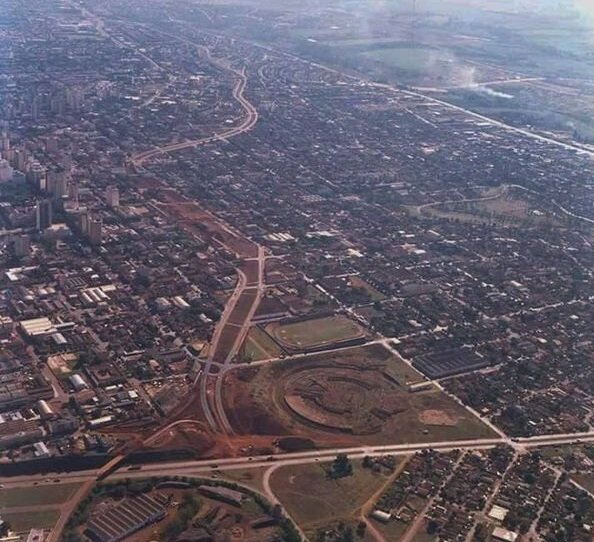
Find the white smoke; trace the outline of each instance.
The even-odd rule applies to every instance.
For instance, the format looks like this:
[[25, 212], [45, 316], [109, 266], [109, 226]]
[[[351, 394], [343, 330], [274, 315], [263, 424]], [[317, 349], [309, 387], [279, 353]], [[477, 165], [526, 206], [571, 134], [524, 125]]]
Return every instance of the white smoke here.
[[495, 90], [489, 87], [478, 84], [479, 85], [469, 87], [470, 90], [488, 95], [494, 97], [505, 99], [513, 99], [514, 97], [513, 95]]
[[476, 67], [464, 65], [466, 66], [460, 66], [456, 74], [456, 80], [458, 84], [456, 88], [465, 89], [475, 92], [498, 98], [507, 99], [514, 99], [513, 95], [495, 90], [483, 84], [476, 80]]

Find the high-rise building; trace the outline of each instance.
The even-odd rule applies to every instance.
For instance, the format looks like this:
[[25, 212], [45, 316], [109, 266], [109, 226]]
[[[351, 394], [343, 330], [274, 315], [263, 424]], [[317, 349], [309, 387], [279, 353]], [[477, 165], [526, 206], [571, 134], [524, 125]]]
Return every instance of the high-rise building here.
[[70, 181], [68, 184], [68, 207], [71, 209], [78, 209], [79, 200], [78, 187], [78, 183], [75, 181]]
[[80, 88], [69, 88], [66, 92], [66, 102], [69, 108], [75, 111], [79, 111], [84, 103], [84, 91]]
[[4, 153], [10, 150], [10, 140], [8, 135], [6, 132], [2, 132], [1, 136], [0, 137], [0, 152]]
[[39, 118], [40, 114], [41, 107], [40, 100], [38, 96], [35, 96], [32, 101], [31, 104], [31, 115], [32, 119], [36, 121]]
[[16, 169], [22, 172], [26, 172], [27, 160], [28, 156], [26, 150], [22, 149], [15, 150], [13, 165], [17, 168]]
[[29, 181], [40, 191], [45, 191], [47, 188], [47, 182], [46, 169], [37, 161], [33, 161], [30, 166], [27, 176]]
[[13, 170], [8, 161], [4, 159], [0, 159], [0, 182], [6, 182], [11, 180], [13, 176]]
[[47, 191], [54, 196], [54, 199], [60, 199], [67, 194], [67, 177], [65, 172], [61, 169], [54, 169], [49, 171], [47, 177]]
[[89, 218], [88, 225], [88, 236], [89, 242], [93, 245], [100, 245], [102, 241], [102, 220], [99, 218]]
[[110, 207], [115, 208], [119, 207], [119, 189], [113, 185], [109, 185], [106, 189], [105, 195], [107, 203]]
[[13, 251], [15, 256], [19, 258], [28, 256], [31, 252], [30, 245], [30, 240], [28, 236], [24, 234], [20, 235], [15, 235], [12, 240], [13, 244]]
[[64, 171], [60, 171], [56, 177], [52, 192], [55, 199], [61, 199], [68, 195], [68, 186], [66, 173]]
[[88, 236], [89, 228], [89, 218], [88, 213], [86, 209], [83, 209], [77, 212], [77, 226], [79, 230], [84, 237]]
[[70, 175], [72, 168], [72, 158], [70, 154], [64, 154], [62, 158], [61, 163], [63, 168], [67, 175]]
[[46, 229], [52, 225], [53, 216], [52, 203], [48, 198], [44, 200], [40, 200], [37, 202], [36, 213], [36, 226], [37, 230], [42, 230]]

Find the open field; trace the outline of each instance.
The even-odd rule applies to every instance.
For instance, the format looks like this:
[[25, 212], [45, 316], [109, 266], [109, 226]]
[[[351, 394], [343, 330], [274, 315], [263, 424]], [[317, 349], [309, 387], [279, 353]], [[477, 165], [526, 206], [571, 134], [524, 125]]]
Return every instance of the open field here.
[[329, 479], [326, 471], [328, 465], [313, 464], [284, 467], [278, 469], [271, 475], [271, 487], [291, 516], [301, 527], [307, 530], [341, 520], [347, 521], [357, 517], [361, 508], [386, 481], [386, 476], [361, 467], [361, 462], [356, 460], [353, 464], [354, 470], [353, 475], [339, 479]]
[[221, 332], [219, 342], [213, 357], [214, 361], [224, 363], [235, 342], [241, 330], [238, 326], [227, 324]]
[[494, 437], [493, 431], [434, 386], [422, 391], [409, 391], [409, 384], [425, 380], [420, 374], [380, 345], [376, 345], [346, 349], [336, 352], [282, 361], [271, 365], [243, 368], [228, 374], [224, 384], [228, 392], [224, 393], [225, 407], [231, 423], [239, 434], [246, 435], [294, 436], [311, 439], [317, 446], [424, 442]]
[[71, 484], [63, 484], [40, 486], [25, 488], [16, 488], [2, 489], [0, 492], [0, 508], [7, 508], [27, 506], [46, 505], [60, 504], [69, 499], [79, 486], [79, 484], [73, 483]]
[[253, 327], [247, 336], [242, 348], [242, 352], [241, 356], [243, 361], [258, 361], [266, 359], [277, 358], [281, 353], [280, 347], [263, 331], [258, 327]]
[[405, 534], [409, 526], [409, 525], [403, 522], [399, 521], [391, 521], [386, 524], [376, 521], [372, 519], [372, 523], [379, 532], [388, 540], [393, 541], [391, 540], [398, 541]]
[[241, 263], [240, 267], [241, 271], [245, 274], [248, 287], [249, 286], [257, 286], [259, 277], [259, 265], [257, 260], [246, 260]]
[[573, 479], [580, 485], [585, 489], [594, 495], [594, 474], [575, 474], [570, 477]]
[[316, 349], [364, 337], [364, 330], [357, 323], [342, 315], [337, 315], [285, 324], [273, 323], [266, 326], [266, 330], [281, 346], [289, 351], [295, 351]]
[[42, 529], [51, 529], [55, 524], [58, 518], [59, 514], [57, 510], [35, 510], [37, 511], [18, 512], [2, 511], [2, 518], [10, 525], [12, 530], [18, 532], [28, 531], [33, 528]]

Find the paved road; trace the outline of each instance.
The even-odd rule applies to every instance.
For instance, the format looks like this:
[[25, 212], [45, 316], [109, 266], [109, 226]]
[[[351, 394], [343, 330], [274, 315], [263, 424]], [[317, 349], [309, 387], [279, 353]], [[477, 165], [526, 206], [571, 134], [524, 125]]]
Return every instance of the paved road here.
[[[275, 468], [293, 464], [305, 464], [320, 461], [330, 461], [338, 452], [345, 452], [356, 458], [365, 455], [406, 454], [429, 448], [444, 450], [459, 448], [475, 449], [492, 447], [504, 442], [518, 448], [563, 444], [590, 441], [594, 441], [594, 433], [583, 434], [560, 435], [537, 437], [529, 439], [511, 439], [503, 435], [499, 438], [467, 441], [455, 441], [419, 444], [404, 444], [370, 447], [359, 447], [287, 454], [278, 459]], [[155, 156], [201, 145], [234, 136], [251, 129], [258, 120], [258, 111], [244, 96], [247, 80], [244, 70], [236, 70], [223, 62], [212, 58], [208, 49], [191, 41], [151, 28], [156, 32], [204, 50], [209, 61], [221, 69], [230, 71], [237, 79], [233, 89], [233, 96], [240, 104], [246, 115], [240, 125], [218, 134], [194, 140], [174, 143], [146, 151], [135, 156], [132, 161], [138, 166]], [[256, 300], [250, 309], [233, 346], [223, 362], [215, 381], [212, 409], [208, 400], [207, 387], [207, 376], [214, 359], [207, 360], [207, 368], [200, 382], [200, 391], [208, 423], [215, 429], [231, 430], [224, 411], [222, 401], [222, 381], [225, 373], [231, 368], [230, 363], [249, 328], [249, 323], [257, 306]], [[144, 465], [141, 471], [117, 470], [110, 478], [139, 478], [154, 474], [200, 474], [213, 470], [214, 461], [190, 461], [180, 463], [153, 465]], [[475, 118], [531, 138], [590, 155], [594, 153], [526, 130], [519, 129], [452, 104], [417, 92], [403, 91], [375, 83], [366, 83], [372, 86], [385, 87], [397, 92], [417, 96], [467, 114]], [[78, 501], [93, 484], [97, 475], [97, 470], [59, 475], [63, 481], [79, 481], [83, 483], [68, 509], [73, 510]], [[237, 458], [216, 460], [217, 468], [224, 470], [271, 465], [265, 456], [250, 458]], [[246, 287], [241, 281], [240, 275], [239, 285], [225, 311], [226, 316], [217, 327], [214, 354], [222, 330], [225, 326], [237, 300]], [[263, 277], [264, 260], [263, 249], [259, 247], [258, 259], [260, 263], [259, 282], [256, 288], [258, 301], [264, 290]], [[4, 480], [6, 487], [13, 485], [28, 485], [43, 478], [28, 476]], [[57, 540], [69, 515], [64, 512], [48, 540]], [[307, 63], [331, 71], [336, 71], [300, 58]], [[157, 69], [164, 69], [149, 58], [145, 57]], [[99, 27], [103, 32], [103, 21], [97, 17]], [[272, 499], [274, 494], [268, 485]], [[359, 79], [347, 76], [360, 83]]]
[[[418, 444], [401, 444], [328, 449], [284, 454], [280, 456], [261, 456], [189, 461], [141, 465], [141, 470], [130, 471], [126, 469], [120, 469], [107, 477], [111, 480], [130, 478], [144, 478], [152, 476], [176, 475], [185, 476], [204, 476], [217, 471], [221, 471], [274, 466], [274, 470], [283, 466], [307, 464], [332, 461], [338, 453], [346, 453], [352, 458], [361, 458], [365, 456], [398, 455], [405, 455], [428, 449], [447, 451], [458, 449], [488, 449], [501, 444], [510, 444], [525, 449], [545, 446], [594, 442], [594, 432], [588, 433], [564, 434], [514, 439], [500, 438], [426, 443]], [[64, 507], [58, 522], [48, 537], [48, 542], [57, 542], [70, 514], [74, 511], [77, 504], [91, 488], [96, 480], [98, 470], [89, 470], [51, 475], [59, 477], [60, 481], [51, 485], [77, 482], [82, 484], [76, 494]], [[4, 488], [17, 487], [30, 487], [33, 483], [44, 484], [49, 474], [0, 478]], [[270, 477], [269, 473], [266, 488], [267, 495], [277, 501], [269, 482]], [[275, 464], [271, 466], [271, 457]]]
[[84, 480], [81, 486], [71, 498], [65, 502], [60, 511], [59, 517], [55, 525], [46, 538], [46, 542], [58, 542], [60, 538], [68, 520], [80, 502], [91, 489], [95, 483], [95, 479], [94, 477], [90, 479]]
[[[364, 446], [315, 450], [271, 456], [262, 455], [258, 456], [195, 460], [141, 465], [141, 471], [128, 471], [124, 467], [109, 475], [107, 479], [141, 478], [153, 475], [196, 474], [218, 470], [222, 471], [229, 470], [271, 466], [271, 462], [276, 466], [300, 465], [333, 460], [338, 453], [345, 453], [352, 458], [387, 455], [405, 455], [428, 449], [444, 451], [458, 449], [488, 449], [501, 444], [507, 444], [509, 440], [519, 447], [529, 449], [546, 446], [554, 446], [594, 442], [594, 431], [587, 433], [563, 434], [513, 439], [500, 438], [482, 439], [469, 439], [457, 441], [419, 443], [411, 444], [389, 444], [377, 446]], [[0, 477], [0, 481], [4, 488], [29, 486], [35, 482], [42, 484], [49, 478], [59, 477], [60, 482], [52, 484], [95, 481], [98, 470], [94, 469], [67, 473], [42, 474], [8, 477]]]
[[[233, 311], [247, 284], [247, 279], [245, 275], [241, 270], [237, 269], [238, 277], [238, 282], [234, 291], [226, 304], [222, 315], [215, 328], [209, 347], [208, 357], [205, 364], [204, 370], [201, 376], [199, 391], [201, 400], [201, 405], [210, 428], [214, 431], [218, 429], [218, 424], [208, 399], [208, 382], [209, 376], [219, 344], [222, 332], [226, 326]], [[219, 367], [219, 375], [223, 371], [226, 361]]]
[[[222, 398], [222, 385], [227, 368], [239, 350], [248, 331], [251, 320], [261, 299], [264, 289], [264, 276], [265, 254], [263, 247], [258, 246], [259, 281], [257, 287], [248, 287], [245, 275], [241, 270], [237, 269], [239, 279], [236, 288], [227, 303], [220, 320], [215, 329], [203, 373], [199, 377], [198, 387], [202, 409], [208, 425], [215, 431], [222, 430], [227, 433], [232, 433], [232, 428], [224, 410]], [[209, 49], [190, 40], [154, 29], [157, 32], [171, 39], [185, 43], [203, 51], [208, 61], [220, 69], [231, 72], [237, 79], [232, 95], [240, 104], [246, 115], [241, 124], [223, 132], [206, 137], [167, 145], [146, 151], [133, 157], [132, 162], [139, 167], [146, 161], [158, 155], [189, 148], [229, 138], [249, 130], [255, 125], [258, 119], [258, 110], [243, 96], [248, 81], [244, 70], [238, 70], [231, 67], [224, 62], [213, 58]], [[210, 399], [209, 390], [209, 375], [214, 364], [219, 365], [215, 360], [222, 332], [228, 324], [229, 319], [242, 294], [252, 288], [257, 292], [254, 300], [237, 336], [234, 343], [224, 359], [214, 382], [214, 396]], [[165, 432], [171, 428], [171, 424], [161, 429], [158, 434]]]
[[233, 360], [239, 351], [249, 331], [253, 317], [259, 305], [265, 290], [265, 270], [266, 254], [263, 246], [258, 246], [258, 254], [257, 258], [258, 268], [258, 281], [256, 286], [245, 286], [242, 293], [255, 291], [255, 295], [249, 310], [245, 317], [240, 330], [235, 339], [235, 341], [226, 358], [224, 365], [217, 378], [215, 385], [215, 392], [214, 396], [215, 406], [215, 411], [219, 419], [221, 427], [226, 433], [233, 433], [232, 427], [226, 415], [223, 402], [223, 396], [222, 389], [225, 375], [227, 371], [233, 368], [231, 364]]
[[[222, 431], [227, 434], [232, 434], [233, 430], [225, 412], [223, 401], [223, 382], [226, 373], [235, 367], [232, 362], [239, 351], [248, 332], [255, 312], [265, 291], [265, 270], [266, 254], [264, 247], [258, 246], [258, 255], [256, 259], [258, 263], [258, 280], [257, 285], [248, 285], [247, 276], [238, 268], [238, 282], [216, 326], [210, 343], [208, 356], [205, 361], [204, 369], [198, 377], [198, 391], [204, 416], [208, 424], [213, 431]], [[228, 322], [242, 294], [252, 291], [256, 294], [231, 347], [225, 354], [223, 362], [215, 360], [219, 349], [221, 336], [226, 326], [236, 324]], [[178, 420], [165, 426], [147, 439], [145, 443], [151, 442], [159, 436], [187, 420]], [[214, 365], [218, 368], [217, 376], [209, 376]]]
[[186, 39], [151, 28], [152, 30], [173, 39], [193, 46], [204, 51], [209, 62], [222, 70], [231, 72], [237, 79], [232, 92], [233, 98], [239, 102], [246, 115], [243, 121], [237, 126], [230, 129], [214, 135], [187, 141], [169, 144], [142, 152], [132, 157], [132, 163], [136, 166], [140, 166], [146, 161], [160, 155], [176, 151], [192, 148], [217, 141], [224, 140], [250, 130], [256, 123], [258, 119], [258, 110], [245, 98], [244, 93], [247, 83], [247, 78], [245, 74], [245, 69], [239, 70], [233, 68], [223, 62], [212, 57], [209, 49], [201, 45]]

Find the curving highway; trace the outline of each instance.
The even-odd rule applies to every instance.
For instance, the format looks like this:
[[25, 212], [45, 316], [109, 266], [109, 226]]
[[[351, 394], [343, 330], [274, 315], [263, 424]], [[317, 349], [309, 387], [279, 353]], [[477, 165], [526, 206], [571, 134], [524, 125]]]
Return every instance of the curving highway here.
[[156, 31], [171, 38], [193, 46], [204, 51], [207, 60], [219, 69], [231, 72], [237, 79], [232, 92], [233, 97], [241, 106], [246, 116], [239, 125], [222, 132], [206, 137], [166, 145], [145, 151], [135, 155], [131, 158], [131, 162], [137, 167], [141, 166], [146, 161], [160, 155], [195, 147], [214, 142], [227, 139], [245, 132], [249, 130], [255, 125], [258, 120], [258, 111], [244, 95], [247, 84], [247, 78], [245, 74], [245, 68], [241, 70], [234, 69], [221, 61], [213, 58], [208, 48], [195, 43], [189, 40], [163, 32]]

